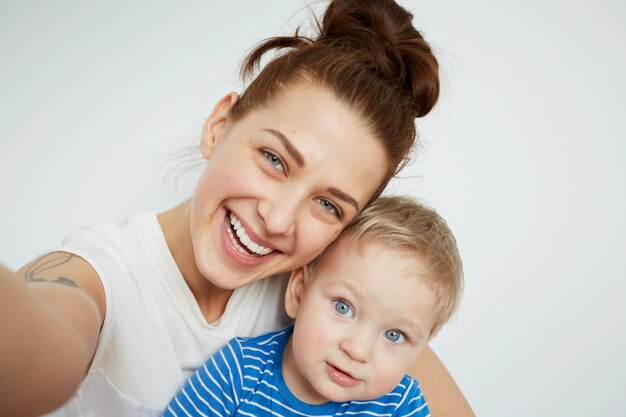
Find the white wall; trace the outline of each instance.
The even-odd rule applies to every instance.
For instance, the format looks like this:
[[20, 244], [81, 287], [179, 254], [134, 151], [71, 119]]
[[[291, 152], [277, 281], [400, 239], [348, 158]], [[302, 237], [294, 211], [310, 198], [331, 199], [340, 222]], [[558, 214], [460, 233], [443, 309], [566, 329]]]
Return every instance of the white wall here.
[[[400, 1], [414, 12], [416, 24], [436, 48], [442, 64], [445, 91], [435, 112], [419, 123], [425, 150], [394, 186], [396, 191], [418, 195], [437, 208], [455, 230], [465, 264], [466, 292], [460, 314], [433, 344], [456, 378], [479, 416], [626, 416], [626, 273], [622, 262], [626, 246], [626, 130], [624, 98], [626, 94], [626, 3], [618, 0], [482, 1]], [[239, 88], [235, 70], [242, 53], [260, 39], [292, 28], [304, 15], [289, 20], [303, 3], [295, 0], [208, 2], [88, 2], [61, 0], [55, 2], [3, 0], [0, 4], [0, 262], [15, 268], [60, 241], [63, 235], [83, 224], [106, 219], [120, 219], [133, 210], [161, 210], [183, 199], [164, 181], [166, 154], [194, 141], [203, 120], [221, 94]]]

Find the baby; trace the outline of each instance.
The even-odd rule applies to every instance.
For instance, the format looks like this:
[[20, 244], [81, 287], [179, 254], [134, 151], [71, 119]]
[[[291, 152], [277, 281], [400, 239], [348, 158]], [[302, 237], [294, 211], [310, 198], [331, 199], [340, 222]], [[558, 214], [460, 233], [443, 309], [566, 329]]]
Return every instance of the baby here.
[[203, 365], [170, 403], [165, 416], [244, 415], [248, 416], [269, 415], [395, 415], [428, 416], [430, 412], [416, 380], [406, 374], [428, 341], [434, 337], [458, 306], [463, 286], [462, 266], [454, 237], [444, 220], [434, 211], [410, 199], [402, 197], [380, 197], [356, 217], [335, 242], [310, 264], [292, 272], [285, 295], [286, 312], [295, 320], [295, 324], [279, 331], [250, 338], [234, 338]]

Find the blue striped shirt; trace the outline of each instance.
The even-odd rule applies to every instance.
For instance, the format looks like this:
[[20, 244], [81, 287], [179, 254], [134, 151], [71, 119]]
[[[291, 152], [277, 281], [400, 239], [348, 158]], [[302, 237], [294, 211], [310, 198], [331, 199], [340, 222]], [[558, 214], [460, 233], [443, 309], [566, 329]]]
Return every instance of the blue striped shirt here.
[[311, 405], [298, 400], [290, 391], [284, 382], [281, 370], [281, 363], [284, 347], [290, 337], [293, 326], [281, 330], [252, 338], [234, 338], [199, 368], [193, 376], [171, 402], [164, 415], [168, 417], [210, 416], [257, 416], [261, 415], [284, 416], [396, 416], [429, 417], [430, 412], [416, 380], [406, 375], [397, 387], [382, 397], [367, 401], [331, 402], [319, 405]]

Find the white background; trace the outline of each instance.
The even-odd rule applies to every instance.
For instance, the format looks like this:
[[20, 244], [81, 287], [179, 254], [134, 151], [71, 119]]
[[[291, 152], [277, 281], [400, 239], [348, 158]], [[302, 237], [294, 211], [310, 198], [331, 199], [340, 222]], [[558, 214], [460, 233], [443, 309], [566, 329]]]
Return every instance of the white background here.
[[[416, 26], [421, 29], [440, 57], [444, 90], [436, 111], [418, 123], [425, 149], [391, 190], [418, 195], [438, 209], [456, 232], [465, 266], [466, 290], [460, 313], [433, 343], [479, 416], [626, 416], [626, 275], [624, 266], [626, 229], [626, 4], [622, 0], [404, 1], [400, 2], [414, 13]], [[235, 73], [243, 53], [262, 38], [287, 32], [306, 19], [301, 0], [152, 2], [13, 1], [1, 0], [0, 13], [0, 261], [13, 269], [59, 242], [65, 234], [86, 223], [123, 218], [132, 211], [165, 209], [182, 200], [190, 190], [184, 181], [179, 192], [165, 178], [169, 168], [167, 154], [195, 142], [204, 118], [223, 93], [241, 88]]]

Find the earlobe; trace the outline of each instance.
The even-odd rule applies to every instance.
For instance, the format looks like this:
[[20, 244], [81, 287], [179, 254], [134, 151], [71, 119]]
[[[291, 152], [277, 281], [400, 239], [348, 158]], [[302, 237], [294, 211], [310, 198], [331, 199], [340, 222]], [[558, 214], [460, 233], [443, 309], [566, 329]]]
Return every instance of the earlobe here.
[[209, 158], [215, 145], [219, 140], [223, 131], [229, 120], [231, 111], [234, 105], [237, 101], [239, 97], [237, 93], [231, 92], [222, 98], [215, 106], [213, 110], [204, 123], [202, 133], [200, 148], [202, 154], [205, 158]]
[[306, 266], [297, 269], [292, 272], [287, 286], [285, 297], [285, 309], [287, 313], [292, 319], [296, 318], [301, 301], [302, 294], [309, 274], [308, 268]]

